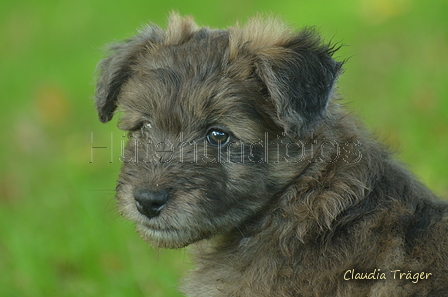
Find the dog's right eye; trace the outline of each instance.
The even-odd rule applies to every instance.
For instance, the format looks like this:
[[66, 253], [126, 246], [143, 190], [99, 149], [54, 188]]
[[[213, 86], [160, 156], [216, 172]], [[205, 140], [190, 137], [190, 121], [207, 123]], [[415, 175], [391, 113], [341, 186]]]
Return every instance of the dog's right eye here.
[[147, 122], [140, 122], [131, 129], [130, 130], [130, 131], [135, 132], [139, 132], [143, 134], [150, 131], [152, 128], [151, 124]]
[[213, 146], [222, 146], [228, 143], [230, 136], [229, 134], [219, 129], [212, 129], [208, 132], [206, 137], [208, 142]]
[[147, 131], [150, 131], [148, 130], [152, 129], [152, 125], [148, 122], [145, 122], [140, 124], [140, 129]]

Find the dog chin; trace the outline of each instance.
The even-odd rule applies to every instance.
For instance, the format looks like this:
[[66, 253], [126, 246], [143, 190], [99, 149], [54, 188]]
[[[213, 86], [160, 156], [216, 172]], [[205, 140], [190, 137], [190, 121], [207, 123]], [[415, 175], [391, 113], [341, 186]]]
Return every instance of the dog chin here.
[[164, 229], [158, 229], [153, 227], [146, 224], [137, 224], [136, 229], [142, 238], [144, 240], [154, 247], [159, 248], [176, 249], [185, 247], [200, 240], [202, 239], [195, 236], [186, 230]]

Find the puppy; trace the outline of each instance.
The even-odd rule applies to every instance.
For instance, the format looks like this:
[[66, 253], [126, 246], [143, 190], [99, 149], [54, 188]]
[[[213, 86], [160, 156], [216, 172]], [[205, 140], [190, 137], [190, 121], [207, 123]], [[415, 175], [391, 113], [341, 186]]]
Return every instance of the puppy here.
[[332, 58], [337, 48], [322, 42], [312, 29], [297, 32], [275, 19], [254, 18], [245, 25], [222, 30], [198, 28], [192, 19], [172, 13], [166, 31], [151, 24], [129, 40], [111, 46], [112, 53], [99, 64], [99, 76], [96, 92], [96, 106], [101, 122], [110, 121], [118, 107], [122, 114], [118, 127], [129, 132], [129, 140], [122, 158], [123, 164], [116, 195], [121, 214], [134, 222], [141, 237], [155, 247], [180, 248], [190, 245], [196, 267], [185, 280], [182, 289], [187, 296], [315, 296], [448, 296], [448, 205], [437, 199], [433, 193], [420, 183], [362, 128], [360, 124], [338, 104], [334, 87], [343, 65]]

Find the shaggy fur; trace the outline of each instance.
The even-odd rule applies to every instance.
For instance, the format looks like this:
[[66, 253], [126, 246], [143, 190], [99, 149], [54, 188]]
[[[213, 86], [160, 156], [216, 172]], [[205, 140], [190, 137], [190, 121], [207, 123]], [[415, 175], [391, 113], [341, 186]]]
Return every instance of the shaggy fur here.
[[120, 212], [134, 222], [143, 239], [155, 247], [178, 248], [190, 245], [196, 267], [185, 280], [182, 289], [187, 296], [211, 297], [224, 296], [357, 296], [448, 296], [448, 205], [440, 201], [395, 160], [337, 103], [334, 86], [342, 65], [331, 58], [336, 48], [324, 43], [310, 28], [296, 32], [277, 20], [254, 18], [245, 25], [222, 30], [199, 29], [192, 19], [173, 14], [165, 31], [154, 25], [146, 27], [135, 37], [112, 46], [112, 54], [100, 63], [95, 104], [102, 122], [110, 121], [117, 107], [121, 110], [120, 128], [129, 131], [129, 140], [123, 156], [123, 167], [118, 181], [117, 196]]

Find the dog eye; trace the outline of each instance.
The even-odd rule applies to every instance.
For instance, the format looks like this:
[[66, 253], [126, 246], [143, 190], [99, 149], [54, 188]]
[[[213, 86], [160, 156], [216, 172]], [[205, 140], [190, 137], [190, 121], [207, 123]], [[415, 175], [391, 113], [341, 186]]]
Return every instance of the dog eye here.
[[207, 134], [207, 141], [213, 146], [222, 146], [228, 143], [228, 142], [230, 138], [229, 134], [221, 130], [217, 129], [211, 129]]
[[151, 131], [152, 127], [150, 123], [148, 122], [141, 122], [141, 124], [140, 122], [135, 130], [140, 130], [141, 133], [147, 133]]
[[140, 128], [142, 131], [146, 131], [146, 132], [150, 131], [151, 128], [152, 130], [152, 125], [148, 122], [144, 122], [140, 124]]

